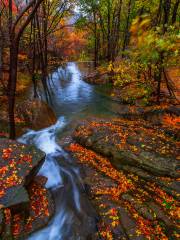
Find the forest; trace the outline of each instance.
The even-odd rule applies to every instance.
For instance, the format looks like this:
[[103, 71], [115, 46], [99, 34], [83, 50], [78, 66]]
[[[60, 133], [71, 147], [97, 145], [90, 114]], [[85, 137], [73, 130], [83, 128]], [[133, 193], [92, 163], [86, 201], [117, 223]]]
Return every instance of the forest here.
[[180, 123], [180, 0], [5, 0], [0, 0], [0, 239], [7, 240], [131, 240], [175, 240], [180, 238], [179, 224], [180, 212], [179, 201], [180, 195], [180, 167], [179, 163]]

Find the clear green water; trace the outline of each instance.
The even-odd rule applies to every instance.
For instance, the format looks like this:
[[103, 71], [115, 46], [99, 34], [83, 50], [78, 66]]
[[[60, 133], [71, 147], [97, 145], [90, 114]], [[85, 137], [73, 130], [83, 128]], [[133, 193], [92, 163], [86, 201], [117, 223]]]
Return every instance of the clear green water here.
[[52, 94], [50, 103], [58, 117], [63, 116], [69, 120], [76, 119], [91, 117], [110, 117], [115, 116], [114, 111], [117, 105], [117, 103], [111, 100], [109, 96], [110, 92], [110, 86], [106, 85], [102, 87], [91, 85], [83, 81], [83, 75], [88, 72], [92, 72], [93, 68], [91, 63], [73, 63], [68, 63], [63, 67], [61, 67], [51, 74], [50, 81], [50, 87]]
[[[42, 150], [46, 153], [46, 159], [44, 164], [40, 170], [39, 174], [47, 177], [48, 179], [46, 186], [52, 193], [55, 203], [55, 213], [52, 219], [46, 227], [35, 233], [28, 238], [30, 240], [83, 240], [90, 239], [89, 236], [96, 231], [97, 214], [87, 197], [83, 183], [80, 166], [62, 148], [62, 147], [58, 142], [62, 141], [63, 137], [69, 135], [79, 120], [90, 117], [95, 118], [100, 117], [107, 118], [116, 116], [114, 113], [118, 104], [112, 101], [109, 96], [110, 90], [109, 86], [100, 87], [87, 84], [83, 80], [83, 75], [88, 72], [91, 72], [93, 69], [90, 64], [67, 63], [64, 67], [61, 67], [54, 71], [49, 77], [49, 86], [51, 98], [49, 102], [56, 114], [58, 119], [57, 123], [39, 131], [30, 130], [18, 140], [27, 144], [32, 144]], [[46, 99], [43, 95], [44, 100]]]

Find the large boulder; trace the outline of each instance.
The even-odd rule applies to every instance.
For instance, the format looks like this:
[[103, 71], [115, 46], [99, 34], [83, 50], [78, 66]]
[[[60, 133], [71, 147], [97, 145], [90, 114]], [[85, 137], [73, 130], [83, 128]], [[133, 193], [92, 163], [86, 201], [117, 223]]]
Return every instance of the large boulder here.
[[[28, 130], [26, 129], [31, 129], [38, 130], [49, 127], [51, 125], [55, 124], [57, 120], [56, 116], [52, 109], [48, 104], [44, 102], [39, 99], [35, 99], [33, 100], [29, 100], [22, 102], [17, 103], [15, 111], [16, 132], [17, 137], [22, 135]], [[2, 108], [1, 110], [2, 105], [1, 107], [0, 105], [0, 113], [1, 111], [0, 120], [0, 138], [3, 137], [8, 137], [9, 126], [8, 121], [8, 115], [7, 111]]]
[[33, 99], [35, 100], [28, 100], [18, 105], [16, 110], [21, 121], [24, 122], [25, 127], [31, 128], [35, 130], [37, 130], [48, 127], [49, 126], [55, 124], [57, 119], [55, 114], [51, 108], [48, 104], [38, 99]]
[[12, 208], [1, 209], [0, 214], [0, 239], [4, 240], [11, 239], [21, 240], [22, 239], [27, 239], [29, 235], [41, 228], [46, 226], [53, 215], [55, 210], [54, 206], [54, 202], [50, 191], [45, 188], [45, 184], [48, 179], [42, 176], [36, 176], [33, 180], [27, 187], [27, 191], [29, 196], [30, 202], [29, 206], [28, 211], [23, 211], [19, 208], [17, 212], [14, 212]]
[[44, 162], [45, 154], [41, 151], [32, 146], [28, 146], [23, 144], [18, 143], [15, 141], [4, 139], [0, 139], [0, 208], [11, 208], [15, 210], [22, 208], [28, 208], [29, 199], [28, 194], [26, 190], [26, 186], [32, 181], [34, 177], [37, 173]]
[[18, 143], [15, 141], [4, 139], [0, 139], [0, 239], [4, 240], [11, 239], [24, 239], [33, 232], [43, 227], [47, 224], [54, 213], [54, 204], [51, 193], [45, 188], [47, 178], [40, 176], [36, 176], [45, 159], [45, 153], [33, 147]]
[[162, 131], [156, 127], [148, 126], [148, 123], [144, 121], [132, 121], [120, 119], [109, 121], [99, 120], [97, 121], [93, 120], [79, 125], [74, 133], [73, 138], [79, 143], [84, 146], [93, 150], [98, 153], [102, 154], [104, 156], [108, 157], [116, 168], [121, 169], [125, 166], [133, 166], [138, 169], [142, 169], [156, 176], [168, 176], [174, 178], [178, 178], [180, 175], [179, 171], [178, 155], [179, 157], [177, 143], [169, 137], [165, 135], [163, 131]]

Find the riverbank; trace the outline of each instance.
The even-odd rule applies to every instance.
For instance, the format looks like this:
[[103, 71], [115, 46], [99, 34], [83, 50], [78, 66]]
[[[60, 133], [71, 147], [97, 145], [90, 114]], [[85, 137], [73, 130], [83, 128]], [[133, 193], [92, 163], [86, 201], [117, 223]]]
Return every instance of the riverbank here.
[[[23, 57], [18, 57], [21, 64], [18, 70], [17, 79], [16, 97], [15, 112], [15, 119], [17, 131], [17, 137], [21, 136], [29, 128], [38, 129], [47, 127], [55, 123], [57, 119], [54, 113], [50, 107], [42, 100], [38, 97], [37, 99], [33, 98], [34, 92], [33, 94], [32, 77], [29, 72], [28, 72], [24, 63], [24, 59], [20, 59]], [[0, 137], [8, 137], [9, 128], [8, 123], [8, 98], [5, 91], [8, 80], [8, 70], [4, 70], [3, 75], [3, 81], [4, 85], [0, 85], [0, 113], [1, 111], [0, 120]], [[48, 72], [50, 73], [54, 71], [61, 65], [63, 64], [61, 59], [56, 58], [49, 59]], [[41, 118], [40, 120], [40, 115], [47, 115], [48, 117], [43, 122]], [[38, 85], [40, 85], [40, 76], [38, 76]]]
[[[121, 59], [107, 65], [103, 65], [98, 67], [89, 73], [84, 75], [84, 79], [87, 83], [95, 85], [106, 85], [111, 84], [110, 95], [113, 100], [119, 102], [123, 104], [127, 104], [144, 107], [149, 106], [153, 106], [157, 104], [157, 85], [152, 75], [148, 75], [147, 71], [143, 73], [137, 70], [136, 65], [127, 60]], [[180, 74], [179, 69], [176, 65], [166, 69], [164, 73], [166, 75], [162, 78], [161, 85], [160, 100], [159, 105], [180, 105], [180, 87]]]
[[178, 182], [179, 174], [178, 146], [179, 142], [166, 135], [164, 131], [142, 120], [131, 121], [118, 118], [113, 120], [92, 120], [79, 125], [74, 133], [73, 138], [76, 141], [72, 143], [66, 148], [77, 160], [84, 170], [85, 175], [84, 182], [88, 187], [89, 196], [97, 211], [100, 217], [100, 221], [98, 224], [99, 236], [104, 239], [178, 239], [179, 199], [179, 184]]
[[[152, 102], [146, 106], [142, 102], [143, 97], [137, 97], [130, 101], [122, 98], [122, 87], [114, 95], [115, 89], [112, 89], [111, 98], [118, 103], [112, 110], [118, 116], [114, 119], [105, 119], [93, 118], [80, 123], [74, 132], [73, 139], [65, 139], [66, 143], [65, 149], [70, 152], [82, 168], [84, 173], [83, 181], [87, 189], [87, 193], [99, 216], [97, 239], [113, 240], [122, 239], [179, 239], [178, 223], [179, 214], [179, 159], [178, 155], [180, 120], [180, 114], [178, 105], [167, 101], [162, 101], [160, 105], [157, 105]], [[107, 72], [99, 71], [95, 71], [84, 77], [86, 81], [91, 84], [100, 85], [109, 83], [109, 77]], [[128, 83], [123, 90], [127, 95], [126, 88], [129, 88]], [[137, 89], [133, 87], [133, 91], [139, 94]], [[121, 96], [118, 94], [121, 90]]]
[[[56, 124], [50, 122], [47, 128], [38, 130], [51, 115], [51, 111], [37, 112], [40, 117], [32, 128], [37, 130], [29, 130], [21, 139], [22, 143], [32, 144], [46, 153], [46, 161], [39, 173], [47, 178], [46, 186], [51, 192], [55, 201], [55, 214], [49, 224], [41, 230], [34, 233], [30, 239], [42, 238], [46, 240], [54, 240], [54, 238], [68, 239], [73, 237], [83, 239], [100, 239], [107, 240], [130, 239], [178, 239], [177, 222], [179, 191], [178, 179], [177, 150], [179, 134], [179, 110], [177, 106], [146, 106], [133, 106], [112, 100], [102, 87], [88, 84], [83, 81], [84, 72], [91, 72], [92, 68], [87, 64], [67, 63], [66, 65], [55, 70], [51, 76], [51, 85], [52, 97], [51, 106], [58, 119]], [[23, 109], [23, 104], [19, 114], [23, 112], [29, 113], [28, 106]], [[39, 109], [38, 105], [32, 109]]]
[[[4, 137], [8, 137], [9, 133], [8, 118], [8, 98], [6, 94], [3, 89], [0, 89], [0, 129], [0, 136]], [[29, 75], [20, 73], [19, 75], [20, 79], [18, 77], [18, 86], [16, 100], [16, 105], [17, 107], [18, 103], [23, 101], [22, 98], [28, 91], [31, 85], [31, 80]], [[22, 131], [20, 129], [23, 127], [24, 123], [23, 119], [22, 119], [19, 117], [15, 109], [15, 119], [18, 133]], [[19, 137], [19, 134], [18, 135]]]

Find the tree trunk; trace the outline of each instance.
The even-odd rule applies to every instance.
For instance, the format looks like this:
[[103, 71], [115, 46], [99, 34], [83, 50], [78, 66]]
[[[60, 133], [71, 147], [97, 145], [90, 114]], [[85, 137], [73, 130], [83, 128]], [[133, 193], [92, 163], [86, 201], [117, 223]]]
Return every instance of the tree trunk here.
[[161, 78], [162, 72], [160, 68], [159, 67], [158, 72], [155, 73], [155, 79], [157, 83], [157, 104], [160, 104], [160, 100], [161, 86]]
[[10, 60], [9, 85], [8, 103], [9, 109], [8, 113], [9, 115], [9, 129], [10, 139], [15, 139], [16, 135], [15, 126], [15, 119], [14, 115], [15, 99], [16, 86], [17, 78], [17, 73], [18, 55], [18, 49], [19, 45], [18, 42], [16, 42], [14, 38], [11, 39], [10, 48]]
[[[11, 139], [15, 139], [16, 135], [15, 126], [15, 117], [14, 115], [15, 99], [16, 90], [17, 74], [18, 57], [19, 43], [22, 35], [24, 31], [28, 25], [32, 20], [39, 6], [43, 0], [38, 0], [35, 4], [35, 1], [31, 1], [24, 10], [20, 14], [16, 19], [15, 23], [13, 23], [12, 18], [12, 0], [9, 0], [9, 16], [8, 23], [9, 21], [9, 26], [10, 50], [10, 68], [9, 72], [8, 91], [9, 91], [8, 98], [8, 105], [9, 125], [9, 134]], [[22, 25], [17, 31], [16, 27], [18, 23], [21, 19], [23, 17], [24, 13], [28, 11], [30, 7], [34, 6], [34, 7]]]
[[107, 58], [110, 63], [111, 59], [111, 5], [110, 0], [108, 0], [108, 4], [107, 8], [108, 6], [107, 12], [108, 10], [107, 21], [107, 26], [108, 24], [107, 28], [108, 28], [107, 30], [108, 32], [107, 37], [108, 47], [107, 51], [108, 50], [107, 54]]
[[46, 99], [47, 97], [48, 90], [46, 80], [47, 75], [45, 63], [45, 60], [43, 52], [44, 51], [42, 39], [41, 30], [38, 16], [36, 13], [36, 21], [38, 33], [38, 49], [40, 56], [41, 71], [42, 73], [42, 84], [46, 95]]
[[44, 47], [44, 73], [47, 78], [48, 73], [47, 69], [48, 63], [48, 46], [47, 37], [48, 21], [47, 10], [46, 8], [47, 2], [43, 2], [43, 16], [44, 14], [43, 21], [43, 31]]
[[94, 24], [94, 67], [96, 68], [98, 64], [98, 51], [97, 44], [98, 46], [97, 41], [97, 25], [96, 18], [96, 14], [97, 13], [93, 12]]
[[35, 24], [35, 20], [34, 18], [32, 23], [33, 25], [33, 48], [32, 63], [32, 79], [34, 90], [34, 98], [37, 98], [38, 94], [37, 93], [37, 86], [35, 74], [36, 66], [36, 29]]
[[0, 80], [2, 80], [3, 74], [3, 58], [4, 46], [4, 42], [3, 35], [1, 29], [2, 25], [1, 27], [1, 16], [0, 18]]
[[128, 38], [129, 32], [130, 18], [131, 9], [132, 1], [133, 0], [129, 0], [128, 7], [128, 11], [126, 23], [125, 34], [123, 43], [123, 47], [122, 52], [123, 50], [122, 57], [126, 56], [125, 55], [124, 52], [127, 46], [129, 41], [129, 36]]
[[161, 22], [162, 14], [163, 4], [163, 0], [159, 0], [159, 7], [158, 8], [156, 17], [154, 19], [154, 25], [156, 26], [160, 24]]
[[164, 34], [167, 30], [167, 26], [169, 21], [169, 17], [171, 8], [171, 0], [164, 0], [163, 9], [164, 7], [164, 19], [163, 26]]
[[173, 25], [176, 21], [178, 10], [179, 5], [180, 1], [180, 0], [176, 0], [176, 3], [174, 5], [172, 17], [172, 23]]
[[160, 55], [161, 55], [160, 61], [158, 65], [157, 66], [158, 68], [156, 73], [155, 74], [155, 79], [157, 82], [157, 104], [160, 104], [160, 100], [161, 88], [162, 72], [163, 72], [163, 61], [164, 57], [162, 52]]

